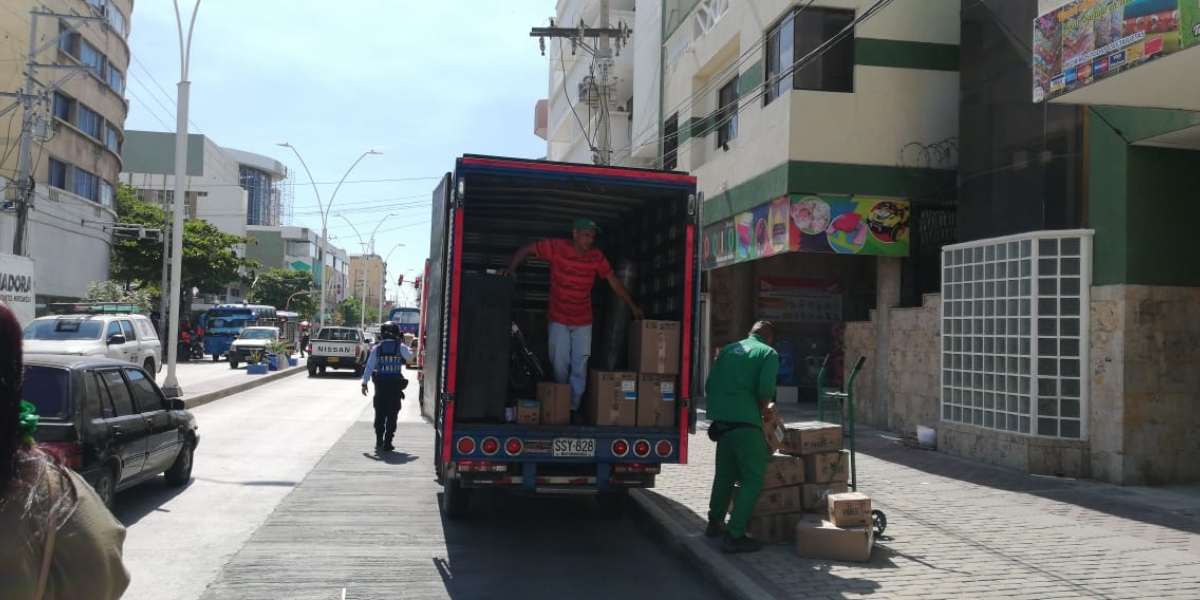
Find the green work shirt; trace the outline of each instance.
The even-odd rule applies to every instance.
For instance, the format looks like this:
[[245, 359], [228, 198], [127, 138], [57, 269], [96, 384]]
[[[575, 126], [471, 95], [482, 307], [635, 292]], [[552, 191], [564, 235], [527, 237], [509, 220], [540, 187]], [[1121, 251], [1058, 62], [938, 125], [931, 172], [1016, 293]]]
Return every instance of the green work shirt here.
[[757, 335], [751, 335], [747, 339], [727, 345], [719, 353], [706, 382], [707, 415], [709, 420], [746, 423], [761, 426], [762, 418], [758, 400], [774, 398], [776, 391], [776, 382], [779, 366], [779, 355]]

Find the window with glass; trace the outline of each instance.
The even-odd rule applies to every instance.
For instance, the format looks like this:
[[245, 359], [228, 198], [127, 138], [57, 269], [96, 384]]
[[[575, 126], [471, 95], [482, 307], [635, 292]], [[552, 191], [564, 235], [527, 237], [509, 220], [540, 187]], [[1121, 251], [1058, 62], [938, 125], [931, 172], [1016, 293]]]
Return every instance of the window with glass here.
[[129, 416], [137, 413], [131, 393], [119, 370], [109, 370], [100, 372], [100, 379], [111, 398], [115, 416]]
[[678, 112], [668, 118], [664, 125], [663, 164], [663, 169], [668, 170], [672, 170], [676, 168], [678, 164]]
[[75, 57], [75, 41], [78, 35], [65, 23], [60, 21], [59, 26], [58, 48], [62, 51]]
[[79, 60], [85, 67], [97, 77], [103, 79], [104, 73], [105, 56], [94, 46], [86, 40], [80, 39], [80, 47]]
[[120, 153], [120, 139], [118, 131], [110, 124], [105, 124], [105, 134], [104, 141], [106, 147], [116, 153]]
[[738, 129], [738, 79], [736, 75], [732, 80], [718, 90], [718, 110], [716, 114], [717, 124], [717, 148], [728, 149], [727, 143], [737, 137]]
[[68, 169], [66, 164], [51, 157], [48, 164], [48, 174], [47, 183], [49, 186], [61, 189], [67, 189], [67, 173]]
[[102, 134], [103, 120], [100, 115], [81, 103], [78, 108], [78, 118], [77, 127], [88, 135], [98, 140], [102, 139]]
[[56, 91], [53, 98], [53, 113], [55, 117], [65, 122], [70, 122], [73, 110], [74, 100]]
[[75, 167], [73, 175], [72, 192], [81, 197], [94, 201], [98, 201], [99, 187], [99, 178], [94, 174], [88, 171]]
[[113, 208], [114, 202], [113, 188], [109, 183], [103, 180], [100, 180], [99, 201], [102, 205], [108, 208]]
[[[766, 86], [765, 103], [770, 102], [789, 90], [809, 90], [853, 93], [854, 59], [854, 33], [852, 29], [838, 38], [847, 27], [851, 27], [855, 17], [854, 10], [810, 7], [805, 7], [792, 11], [768, 32], [765, 48], [765, 78]], [[823, 46], [835, 38], [838, 40], [827, 46]]]
[[109, 63], [107, 70], [107, 81], [109, 86], [115, 91], [119, 93], [123, 93], [124, 87], [124, 75], [120, 70], [113, 67]]

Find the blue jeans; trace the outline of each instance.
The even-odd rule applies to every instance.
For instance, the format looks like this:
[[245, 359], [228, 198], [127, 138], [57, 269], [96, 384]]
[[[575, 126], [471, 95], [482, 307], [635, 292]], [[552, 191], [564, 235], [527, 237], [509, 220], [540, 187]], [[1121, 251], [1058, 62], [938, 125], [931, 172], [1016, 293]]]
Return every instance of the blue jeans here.
[[578, 410], [586, 384], [588, 359], [590, 358], [592, 325], [578, 326], [569, 326], [551, 321], [548, 325], [548, 341], [550, 357], [553, 367], [555, 382], [560, 383], [569, 383], [571, 388], [571, 410]]

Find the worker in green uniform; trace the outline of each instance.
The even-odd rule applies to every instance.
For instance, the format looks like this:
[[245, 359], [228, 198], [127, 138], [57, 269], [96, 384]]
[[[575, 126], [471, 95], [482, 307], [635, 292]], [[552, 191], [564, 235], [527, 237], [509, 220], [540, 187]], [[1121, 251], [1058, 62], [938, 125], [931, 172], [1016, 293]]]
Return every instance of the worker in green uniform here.
[[[766, 321], [758, 321], [747, 338], [721, 348], [706, 382], [707, 415], [710, 420], [709, 437], [717, 442], [716, 470], [713, 483], [706, 536], [714, 538], [723, 535], [721, 549], [725, 552], [754, 552], [762, 549], [762, 543], [746, 535], [746, 528], [763, 486], [769, 450], [762, 429], [764, 414], [768, 412], [776, 392], [776, 382], [779, 366], [779, 355], [771, 346], [773, 339], [773, 325]], [[737, 480], [741, 482], [727, 527], [723, 527]]]

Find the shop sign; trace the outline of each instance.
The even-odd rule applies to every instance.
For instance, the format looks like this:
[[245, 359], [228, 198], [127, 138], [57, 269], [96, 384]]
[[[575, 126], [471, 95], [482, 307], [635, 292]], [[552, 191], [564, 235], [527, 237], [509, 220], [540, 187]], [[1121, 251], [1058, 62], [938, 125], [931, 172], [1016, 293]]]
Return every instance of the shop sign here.
[[1200, 44], [1200, 3], [1195, 0], [1072, 0], [1035, 19], [1033, 23], [1033, 102], [1040, 102], [1085, 86], [1095, 81], [1151, 60]]
[[36, 312], [36, 303], [34, 261], [28, 258], [12, 255], [0, 254], [0, 300], [9, 306], [22, 326], [27, 324], [34, 319]]

